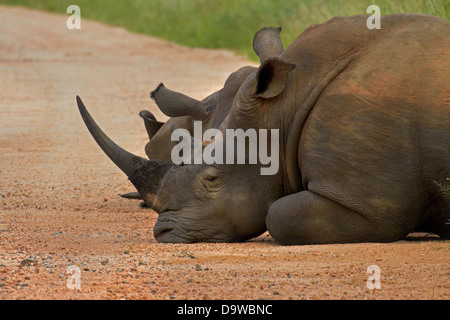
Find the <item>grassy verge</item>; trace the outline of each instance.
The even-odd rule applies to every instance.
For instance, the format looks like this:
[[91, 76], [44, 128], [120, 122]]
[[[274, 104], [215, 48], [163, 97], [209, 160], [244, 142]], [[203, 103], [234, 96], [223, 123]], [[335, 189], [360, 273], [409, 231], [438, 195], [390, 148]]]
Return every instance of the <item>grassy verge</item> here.
[[290, 44], [309, 24], [322, 23], [335, 16], [346, 16], [358, 14], [365, 14], [368, 6], [374, 4], [380, 7], [382, 15], [404, 12], [424, 13], [450, 19], [450, 0], [298, 0], [0, 0], [0, 4], [19, 5], [61, 13], [65, 13], [68, 6], [74, 4], [80, 6], [82, 18], [92, 19], [116, 26], [122, 26], [131, 31], [159, 37], [191, 47], [220, 48], [226, 48], [246, 54], [252, 59], [257, 59], [252, 49], [252, 41], [254, 33], [263, 26], [283, 26], [282, 38], [285, 44]]

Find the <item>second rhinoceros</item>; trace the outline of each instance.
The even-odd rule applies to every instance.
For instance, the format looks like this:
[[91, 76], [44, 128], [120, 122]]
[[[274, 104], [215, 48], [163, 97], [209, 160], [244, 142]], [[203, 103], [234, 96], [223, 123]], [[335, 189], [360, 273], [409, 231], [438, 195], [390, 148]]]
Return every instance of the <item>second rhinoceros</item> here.
[[[161, 83], [150, 95], [162, 112], [171, 118], [165, 123], [158, 121], [152, 113], [146, 110], [142, 110], [139, 114], [143, 120], [150, 140], [145, 147], [145, 151], [149, 159], [163, 160], [167, 161], [171, 160], [171, 152], [176, 143], [172, 141], [171, 136], [174, 129], [180, 128], [188, 130], [193, 136], [193, 121], [201, 121], [203, 131], [213, 128], [219, 128], [223, 121], [229, 113], [235, 96], [240, 87], [249, 75], [256, 71], [255, 67], [246, 66], [241, 68], [229, 76], [223, 88], [217, 92], [200, 101], [183, 94], [168, 89]], [[280, 37], [281, 27], [278, 28], [263, 28], [256, 33], [253, 42], [254, 49], [261, 61], [278, 56], [285, 51]]]
[[450, 73], [450, 22], [436, 17], [413, 14], [399, 14], [381, 17], [381, 30], [369, 30], [366, 26], [367, 16], [340, 17], [307, 29], [279, 56], [262, 59], [261, 66], [247, 77], [232, 98], [232, 106], [220, 129], [224, 132], [230, 129], [279, 129], [279, 171], [273, 175], [260, 175], [261, 164], [203, 164], [175, 165], [169, 161], [148, 160], [132, 155], [115, 144], [98, 128], [78, 97], [78, 105], [87, 127], [105, 152], [128, 176], [146, 203], [152, 206], [159, 215], [154, 231], [155, 238], [162, 242], [227, 242], [242, 241], [259, 235], [266, 230], [281, 244], [300, 244], [395, 241], [416, 230], [434, 232], [449, 239], [450, 199], [445, 191], [450, 175]]

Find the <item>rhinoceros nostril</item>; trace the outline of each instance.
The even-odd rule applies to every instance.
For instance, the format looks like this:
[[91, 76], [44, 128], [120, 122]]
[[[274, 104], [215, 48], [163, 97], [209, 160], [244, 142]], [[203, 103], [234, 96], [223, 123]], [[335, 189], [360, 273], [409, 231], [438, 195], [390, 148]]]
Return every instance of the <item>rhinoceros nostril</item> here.
[[155, 239], [159, 242], [161, 242], [161, 240], [160, 240], [163, 235], [171, 232], [172, 230], [173, 232], [173, 228], [164, 226], [161, 227], [157, 226], [156, 225], [153, 231], [153, 232]]

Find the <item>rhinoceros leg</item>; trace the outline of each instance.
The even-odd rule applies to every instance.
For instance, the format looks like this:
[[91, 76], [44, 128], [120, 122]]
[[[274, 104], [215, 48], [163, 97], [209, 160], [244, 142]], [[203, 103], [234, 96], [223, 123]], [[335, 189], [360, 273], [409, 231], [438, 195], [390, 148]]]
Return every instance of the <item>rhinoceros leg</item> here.
[[324, 197], [309, 191], [304, 191], [286, 196], [273, 203], [269, 210], [266, 220], [266, 225], [271, 236], [276, 240], [283, 244], [308, 244], [331, 243], [366, 242], [384, 242], [397, 240], [395, 235], [390, 234], [386, 229], [381, 232], [368, 220], [360, 214]]

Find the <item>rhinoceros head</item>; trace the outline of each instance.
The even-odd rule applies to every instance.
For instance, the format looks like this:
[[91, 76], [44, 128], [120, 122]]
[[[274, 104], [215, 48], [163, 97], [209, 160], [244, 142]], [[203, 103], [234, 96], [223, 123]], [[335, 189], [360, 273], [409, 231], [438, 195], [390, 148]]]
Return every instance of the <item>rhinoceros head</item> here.
[[[269, 206], [279, 198], [283, 188], [283, 171], [271, 176], [260, 175], [261, 163], [243, 164], [212, 163], [175, 165], [169, 161], [147, 160], [131, 154], [118, 146], [103, 133], [90, 116], [80, 98], [76, 97], [80, 111], [89, 130], [99, 145], [110, 158], [130, 179], [146, 204], [154, 209], [159, 215], [154, 231], [155, 238], [161, 242], [230, 242], [241, 241], [257, 236], [266, 230], [265, 219]], [[205, 102], [214, 102], [214, 106], [229, 105], [228, 112], [220, 125], [220, 132], [225, 135], [226, 129], [263, 129], [266, 117], [261, 111], [270, 108], [270, 104], [277, 103], [286, 85], [288, 75], [294, 66], [276, 57], [270, 57], [261, 53], [261, 46], [258, 46], [258, 54], [263, 62], [259, 68], [246, 68], [230, 76], [223, 89], [205, 99], [200, 105], [192, 99], [168, 89], [161, 85], [151, 94], [163, 112], [172, 117], [186, 116], [186, 109], [193, 119], [205, 119]], [[272, 47], [273, 53], [281, 49]], [[210, 144], [220, 143], [220, 139]]]
[[[157, 240], [163, 242], [225, 242], [242, 241], [257, 236], [266, 230], [265, 219], [269, 207], [282, 193], [282, 171], [278, 172], [274, 175], [261, 175], [261, 162], [256, 163], [232, 164], [226, 162], [226, 150], [223, 150], [223, 161], [219, 164], [193, 164], [174, 166], [167, 170], [160, 182], [151, 207], [160, 214], [154, 229], [154, 235]], [[209, 147], [217, 143], [224, 147], [227, 139], [226, 131], [230, 129], [239, 129], [246, 130], [253, 127], [257, 130], [264, 128], [264, 113], [258, 114], [262, 109], [270, 107], [270, 103], [276, 104], [277, 98], [283, 91], [289, 73], [294, 66], [277, 58], [266, 60], [261, 67], [250, 74], [241, 85], [233, 97], [232, 108], [221, 126], [223, 141], [213, 141]]]
[[175, 166], [168, 170], [161, 182], [152, 204], [153, 209], [160, 214], [153, 231], [156, 239], [161, 242], [231, 242], [242, 241], [258, 235], [265, 231], [265, 216], [261, 214], [265, 205], [264, 201], [251, 201], [255, 199], [268, 199], [265, 189], [259, 185], [255, 179], [242, 179], [242, 175], [256, 173], [256, 168], [242, 168], [236, 165], [232, 171], [230, 166], [193, 165]]
[[158, 213], [159, 217], [154, 229], [155, 238], [162, 242], [229, 242], [245, 240], [261, 233], [265, 230], [264, 216], [259, 215], [264, 207], [257, 201], [248, 201], [254, 198], [268, 199], [263, 188], [253, 179], [243, 179], [244, 175], [250, 176], [258, 174], [259, 167], [254, 166], [230, 165], [174, 165], [171, 161], [153, 160], [148, 160], [132, 154], [121, 148], [105, 135], [89, 114], [81, 99], [77, 96], [77, 101], [80, 112], [89, 130], [99, 145], [108, 156], [129, 178], [138, 191], [144, 202]]

